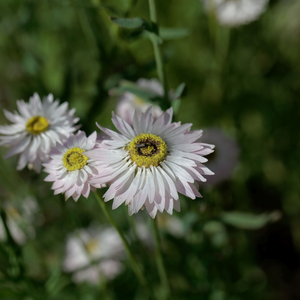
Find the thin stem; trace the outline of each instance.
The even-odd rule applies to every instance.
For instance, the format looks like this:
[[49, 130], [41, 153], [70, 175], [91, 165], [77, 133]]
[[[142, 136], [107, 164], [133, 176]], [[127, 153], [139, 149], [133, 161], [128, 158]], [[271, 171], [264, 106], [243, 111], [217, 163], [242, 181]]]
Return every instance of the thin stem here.
[[112, 225], [116, 230], [121, 238], [128, 256], [132, 266], [133, 270], [138, 278], [142, 286], [147, 287], [146, 279], [145, 278], [143, 274], [139, 265], [136, 260], [124, 235], [112, 217], [110, 213], [107, 209], [105, 203], [100, 195], [96, 192], [94, 194], [101, 208], [105, 215]]
[[160, 279], [164, 294], [164, 299], [167, 299], [170, 292], [168, 280], [162, 256], [161, 243], [159, 232], [157, 224], [157, 218], [155, 219], [153, 219], [153, 225], [155, 237], [155, 245], [156, 263]]
[[[168, 96], [168, 88], [167, 83], [166, 76], [163, 64], [162, 53], [161, 47], [159, 43], [157, 38], [151, 37], [151, 34], [150, 37], [153, 45], [155, 58], [158, 77], [162, 84], [164, 88], [164, 98], [167, 103], [169, 101]], [[157, 20], [156, 7], [155, 0], [149, 0], [149, 4], [150, 18], [153, 29], [155, 29], [157, 35], [159, 36], [159, 29]]]

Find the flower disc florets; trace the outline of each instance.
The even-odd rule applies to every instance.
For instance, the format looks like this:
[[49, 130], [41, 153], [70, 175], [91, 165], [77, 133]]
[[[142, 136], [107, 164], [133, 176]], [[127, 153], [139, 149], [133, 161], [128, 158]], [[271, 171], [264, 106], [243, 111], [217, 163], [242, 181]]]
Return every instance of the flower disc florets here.
[[128, 146], [128, 150], [132, 161], [135, 162], [138, 167], [144, 167], [148, 168], [151, 166], [157, 167], [161, 161], [163, 161], [167, 154], [167, 147], [165, 142], [158, 136], [151, 134], [140, 134], [133, 139]]
[[40, 133], [44, 132], [48, 129], [49, 125], [49, 124], [46, 118], [42, 116], [35, 116], [31, 118], [30, 118], [26, 125], [26, 128], [28, 132], [33, 134], [36, 135], [40, 134]]
[[73, 171], [81, 169], [87, 164], [88, 159], [89, 158], [81, 153], [85, 151], [86, 150], [76, 147], [70, 149], [64, 154], [63, 159], [63, 163], [65, 167], [68, 171]]

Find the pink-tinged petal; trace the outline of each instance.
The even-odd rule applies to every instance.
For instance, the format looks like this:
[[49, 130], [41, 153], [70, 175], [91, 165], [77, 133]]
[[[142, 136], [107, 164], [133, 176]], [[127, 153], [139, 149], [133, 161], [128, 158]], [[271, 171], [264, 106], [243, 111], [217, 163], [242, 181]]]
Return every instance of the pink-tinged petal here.
[[113, 113], [112, 114], [112, 121], [115, 126], [120, 133], [121, 133], [129, 139], [133, 139], [135, 137], [135, 133], [132, 128], [127, 122], [123, 120], [119, 117]]
[[106, 134], [112, 138], [120, 141], [125, 141], [125, 143], [129, 139], [124, 136], [109, 129], [101, 127], [97, 122], [96, 124], [98, 127], [100, 129]]
[[91, 187], [90, 189], [90, 184], [85, 184], [82, 190], [82, 195], [86, 198], [88, 198], [90, 191]]

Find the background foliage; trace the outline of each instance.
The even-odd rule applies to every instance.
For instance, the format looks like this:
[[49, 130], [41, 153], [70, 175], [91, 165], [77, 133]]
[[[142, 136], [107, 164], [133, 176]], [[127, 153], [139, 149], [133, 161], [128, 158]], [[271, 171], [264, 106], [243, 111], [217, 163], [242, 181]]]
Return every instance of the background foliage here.
[[[299, 299], [300, 269], [299, 261], [300, 245], [299, 227], [300, 223], [299, 175], [300, 137], [298, 127], [300, 112], [299, 100], [300, 94], [300, 6], [298, 1], [271, 1], [267, 11], [259, 20], [248, 25], [231, 30], [209, 21], [202, 4], [196, 0], [157, 1], [159, 26], [170, 28], [182, 28], [175, 34], [184, 36], [174, 40], [165, 29], [163, 52], [169, 86], [174, 90], [182, 82], [186, 83], [189, 92], [183, 99], [176, 120], [193, 123], [195, 128], [219, 127], [236, 139], [240, 149], [239, 164], [231, 180], [214, 187], [202, 186], [203, 199], [193, 201], [181, 197], [182, 213], [174, 213], [182, 220], [185, 231], [184, 237], [175, 237], [162, 228], [165, 262], [173, 294], [172, 299], [246, 300], [259, 299]], [[117, 99], [108, 96], [109, 89], [117, 86], [120, 79], [135, 81], [141, 77], [150, 78], [157, 77], [152, 45], [148, 39], [133, 31], [120, 28], [109, 20], [109, 16], [124, 17], [141, 17], [149, 21], [148, 1], [110, 0], [77, 0], [7, 0], [0, 3], [0, 107], [9, 110], [16, 109], [15, 100], [20, 99], [27, 101], [35, 90], [41, 96], [51, 93], [62, 101], [68, 101], [71, 107], [75, 107], [84, 131], [89, 134], [96, 130], [95, 121], [106, 127], [111, 127], [111, 111], [115, 109]], [[116, 279], [97, 286], [72, 283], [70, 274], [63, 273], [61, 265], [64, 256], [66, 236], [77, 228], [87, 227], [94, 219], [103, 224], [107, 222], [92, 194], [88, 200], [80, 198], [77, 204], [72, 200], [64, 201], [63, 196], [53, 196], [49, 183], [43, 182], [44, 174], [35, 174], [29, 170], [15, 171], [16, 158], [1, 160], [0, 175], [0, 188], [1, 203], [12, 203], [18, 209], [28, 195], [36, 198], [39, 208], [34, 222], [35, 236], [21, 246], [8, 238], [0, 244], [0, 299], [81, 299], [146, 299], [126, 259], [126, 268]], [[153, 248], [143, 249], [133, 237], [126, 210], [121, 208], [111, 212], [129, 238], [158, 297], [160, 292], [157, 271], [152, 259]], [[256, 229], [243, 223], [245, 219], [243, 215], [231, 226], [224, 219], [224, 212], [241, 211], [259, 215], [275, 211], [281, 212], [283, 218], [272, 224], [259, 223], [259, 217], [249, 216]], [[130, 218], [139, 220], [151, 229], [149, 217], [145, 212]], [[0, 118], [1, 124], [7, 123], [2, 112]], [[1, 149], [1, 157], [6, 149]]]

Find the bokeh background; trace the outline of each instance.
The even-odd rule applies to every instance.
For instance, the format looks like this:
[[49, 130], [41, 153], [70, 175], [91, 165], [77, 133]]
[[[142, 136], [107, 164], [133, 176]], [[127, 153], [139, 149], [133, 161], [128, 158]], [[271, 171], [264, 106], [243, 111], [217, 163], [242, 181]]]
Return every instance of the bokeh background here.
[[[200, 0], [157, 1], [159, 26], [165, 27], [184, 28], [182, 38], [167, 35], [162, 46], [168, 83], [173, 91], [182, 82], [186, 83], [187, 89], [176, 117], [177, 121], [193, 123], [195, 129], [218, 128], [238, 144], [239, 155], [236, 167], [230, 178], [216, 185], [208, 184], [200, 187], [203, 198], [194, 201], [181, 197], [182, 212], [173, 214], [180, 226], [175, 235], [166, 226], [168, 218], [165, 212], [160, 219], [165, 264], [172, 290], [172, 299], [244, 300], [261, 299], [279, 300], [300, 299], [300, 196], [300, 132], [298, 127], [300, 116], [300, 3], [296, 0], [270, 1], [266, 11], [256, 22], [231, 29], [210, 21]], [[112, 23], [108, 16], [149, 18], [148, 1], [117, 0], [6, 0], [0, 2], [0, 123], [8, 124], [1, 109], [16, 110], [16, 99], [28, 100], [35, 91], [41, 96], [51, 93], [62, 102], [68, 101], [70, 107], [75, 107], [84, 131], [89, 134], [98, 129], [95, 122], [112, 129], [111, 112], [116, 109], [118, 97], [110, 97], [108, 91], [124, 79], [134, 82], [140, 78], [157, 78], [152, 45], [150, 41]], [[0, 176], [1, 218], [14, 218], [23, 235], [23, 240], [15, 241], [3, 236], [0, 245], [0, 299], [81, 299], [144, 299], [148, 297], [139, 286], [128, 260], [123, 259], [123, 271], [112, 280], [104, 279], [98, 284], [76, 283], [72, 280], [72, 274], [64, 272], [62, 265], [65, 254], [66, 239], [70, 233], [96, 222], [109, 227], [93, 195], [86, 199], [81, 197], [76, 204], [71, 198], [66, 203], [63, 196], [53, 196], [50, 183], [43, 182], [44, 174], [36, 174], [30, 170], [16, 171], [16, 158], [3, 159], [6, 150], [1, 147]], [[125, 207], [111, 212], [127, 236], [135, 253], [146, 271], [147, 278], [159, 299], [159, 280], [153, 257], [154, 251], [151, 242], [152, 231], [150, 218], [145, 211], [129, 218]], [[22, 211], [29, 198], [36, 203], [32, 218], [24, 220]], [[133, 233], [134, 226], [142, 241], [145, 236], [149, 243], [140, 244]]]

